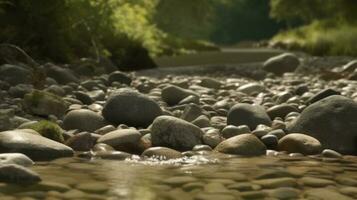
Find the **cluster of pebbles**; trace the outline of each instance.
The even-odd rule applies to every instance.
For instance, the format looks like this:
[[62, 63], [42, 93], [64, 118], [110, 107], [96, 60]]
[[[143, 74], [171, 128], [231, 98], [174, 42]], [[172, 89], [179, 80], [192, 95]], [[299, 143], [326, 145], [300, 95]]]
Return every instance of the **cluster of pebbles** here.
[[[142, 72], [127, 73], [115, 71], [105, 74], [83, 78], [83, 75], [68, 68], [46, 63], [45, 68], [47, 76], [44, 90], [35, 89], [31, 83], [31, 68], [23, 64], [5, 64], [0, 66], [0, 153], [0, 181], [10, 184], [41, 185], [47, 189], [55, 186], [41, 183], [41, 176], [29, 168], [36, 161], [47, 161], [64, 157], [76, 157], [84, 159], [102, 159], [117, 160], [154, 158], [160, 160], [187, 158], [197, 155], [220, 155], [229, 161], [228, 155], [249, 157], [267, 155], [273, 159], [280, 158], [298, 160], [308, 156], [315, 159], [350, 163], [357, 151], [357, 84], [351, 75], [357, 71], [357, 61], [351, 61], [331, 70], [328, 74], [336, 75], [332, 81], [313, 73], [293, 73], [303, 64], [303, 59], [293, 54], [287, 53], [267, 60], [258, 70], [264, 77], [257, 80], [222, 70], [210, 75], [146, 75]], [[259, 199], [271, 197], [278, 199], [293, 199], [302, 196], [296, 186], [303, 185], [311, 186], [310, 196], [316, 199], [352, 199], [357, 196], [356, 177], [346, 180], [349, 184], [338, 190], [318, 189], [314, 187], [337, 186], [330, 177], [331, 173], [339, 171], [338, 166], [325, 173], [326, 179], [310, 177], [290, 172], [266, 174], [249, 184], [244, 176], [234, 172], [228, 166], [226, 175], [216, 177], [217, 181], [207, 184], [201, 180], [220, 173], [214, 170], [207, 173], [207, 177], [173, 177], [166, 179], [163, 184], [170, 189], [179, 191], [178, 197], [181, 190], [204, 191], [195, 199], [237, 199], [244, 190], [245, 194], [244, 198]], [[209, 193], [217, 190], [217, 196]], [[317, 192], [327, 197], [316, 196]], [[349, 170], [357, 165], [350, 164]]]

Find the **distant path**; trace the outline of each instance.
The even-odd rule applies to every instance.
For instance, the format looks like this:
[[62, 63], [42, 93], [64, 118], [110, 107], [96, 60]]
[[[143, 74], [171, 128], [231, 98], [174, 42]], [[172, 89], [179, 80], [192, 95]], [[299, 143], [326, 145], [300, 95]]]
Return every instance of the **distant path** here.
[[166, 67], [189, 66], [204, 66], [208, 65], [210, 66], [238, 64], [262, 62], [271, 57], [279, 54], [285, 51], [281, 50], [262, 48], [222, 48], [220, 51], [202, 52], [195, 54], [184, 55], [176, 56], [166, 56], [154, 59], [159, 67]]

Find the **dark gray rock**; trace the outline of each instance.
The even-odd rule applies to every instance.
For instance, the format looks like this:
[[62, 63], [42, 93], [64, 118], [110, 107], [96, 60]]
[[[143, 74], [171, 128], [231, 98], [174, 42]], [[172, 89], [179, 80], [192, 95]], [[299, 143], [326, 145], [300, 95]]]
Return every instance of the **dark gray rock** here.
[[270, 118], [267, 114], [265, 110], [262, 106], [246, 104], [247, 103], [238, 103], [230, 109], [227, 118], [227, 124], [229, 125], [233, 125], [237, 126], [242, 125], [246, 125], [252, 130], [253, 130], [258, 126], [256, 125], [263, 124], [269, 126], [270, 126], [272, 122]]
[[221, 87], [222, 83], [219, 82], [219, 81], [212, 78], [202, 78], [200, 84], [202, 86], [207, 88], [218, 89]]
[[10, 91], [8, 91], [11, 96], [15, 98], [22, 98], [26, 95], [25, 94], [32, 92], [33, 88], [33, 86], [28, 84], [20, 84], [13, 86], [8, 90]]
[[328, 148], [329, 149], [335, 150], [344, 154], [357, 154], [357, 121], [356, 123], [357, 115], [357, 103], [350, 99], [339, 95], [333, 95], [325, 98], [308, 106], [294, 122], [288, 126], [288, 131], [291, 133], [305, 133], [315, 138], [320, 141], [324, 149]]
[[175, 105], [179, 103], [182, 100], [191, 95], [197, 96], [199, 95], [190, 90], [184, 89], [177, 86], [171, 85], [169, 85], [162, 89], [161, 95], [163, 100], [169, 105]]
[[296, 69], [300, 64], [300, 62], [297, 56], [293, 54], [289, 53], [283, 53], [283, 54], [273, 57], [267, 60], [263, 65], [263, 69], [268, 72], [271, 72], [277, 75], [281, 75], [287, 72], [292, 72], [296, 70]]
[[118, 82], [122, 84], [130, 85], [132, 81], [132, 79], [124, 73], [119, 71], [114, 71], [116, 72], [111, 73], [108, 78], [108, 82], [110, 85], [114, 82]]
[[81, 91], [77, 91], [73, 93], [76, 99], [80, 101], [84, 104], [89, 105], [93, 103], [93, 99], [86, 93]]
[[24, 129], [20, 130], [16, 130], [0, 132], [0, 153], [22, 153], [34, 160], [48, 160], [63, 157], [69, 157], [73, 155], [73, 150], [67, 146], [52, 140], [46, 138], [41, 136], [36, 132], [31, 130]]
[[307, 102], [309, 104], [315, 103], [316, 102], [329, 96], [336, 95], [340, 95], [341, 93], [335, 90], [328, 88], [329, 89], [325, 89], [312, 96]]
[[32, 74], [31, 70], [28, 69], [20, 66], [7, 64], [5, 64], [0, 66], [0, 80], [2, 80], [10, 84], [11, 85], [23, 84], [27, 84], [31, 83], [31, 74]]
[[265, 135], [261, 137], [261, 141], [265, 144], [268, 149], [275, 150], [277, 148], [278, 144], [278, 137], [274, 135], [270, 134], [266, 134], [268, 135]]
[[287, 104], [282, 104], [271, 107], [267, 111], [267, 113], [272, 120], [273, 120], [277, 117], [281, 117], [279, 118], [284, 119], [286, 115], [290, 113], [291, 112], [299, 112], [299, 109], [291, 105]]
[[18, 184], [24, 185], [25, 184], [33, 184], [41, 181], [41, 179], [39, 175], [31, 170], [19, 165], [13, 164], [8, 164], [4, 165], [0, 165], [0, 182], [2, 182]]
[[125, 124], [130, 126], [141, 127], [146, 127], [151, 124], [154, 119], [158, 116], [162, 114], [162, 111], [157, 102], [156, 102], [143, 94], [130, 89], [120, 89], [108, 99], [102, 111], [103, 117], [108, 121], [115, 124]]
[[79, 81], [79, 80], [75, 75], [75, 73], [71, 70], [67, 68], [60, 67], [50, 63], [47, 63], [44, 67], [44, 69], [46, 69], [47, 76], [52, 78], [58, 82], [58, 83], [63, 85], [67, 84], [71, 82], [78, 83]]
[[152, 144], [154, 146], [160, 146], [172, 148], [181, 151], [192, 150], [193, 147], [198, 144], [201, 144], [201, 140], [203, 133], [200, 128], [188, 122], [181, 119], [169, 116], [161, 116], [156, 118], [153, 123], [151, 128], [152, 134], [151, 132]]
[[67, 113], [64, 118], [63, 121], [63, 125], [64, 129], [69, 130], [77, 129], [81, 131], [84, 131], [93, 132], [105, 126], [106, 124], [103, 117], [96, 113], [90, 110], [86, 109], [80, 109], [76, 110], [73, 110]]

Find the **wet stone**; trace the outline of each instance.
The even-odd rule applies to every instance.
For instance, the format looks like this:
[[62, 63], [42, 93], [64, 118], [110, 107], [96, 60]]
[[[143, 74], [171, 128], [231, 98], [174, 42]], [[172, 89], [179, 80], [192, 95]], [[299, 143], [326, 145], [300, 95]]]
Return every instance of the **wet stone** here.
[[271, 191], [269, 191], [269, 196], [274, 197], [280, 199], [295, 199], [299, 197], [301, 192], [298, 190], [294, 188], [284, 187], [280, 187], [282, 188], [278, 188]]
[[297, 186], [297, 182], [296, 179], [287, 177], [283, 177], [285, 178], [276, 178], [268, 179], [254, 180], [253, 183], [257, 184], [263, 187], [264, 188], [270, 188], [287, 187], [295, 187]]
[[102, 182], [98, 182], [94, 183], [81, 183], [76, 186], [76, 188], [84, 192], [93, 193], [104, 193], [108, 191], [109, 190], [109, 186], [106, 183]]
[[300, 179], [300, 181], [304, 186], [317, 187], [324, 187], [330, 185], [335, 185], [335, 182], [330, 180], [320, 178], [310, 177], [304, 177]]
[[325, 188], [320, 188], [322, 189], [310, 189], [305, 192], [305, 196], [308, 198], [316, 199], [331, 200], [351, 200], [354, 198], [351, 198], [336, 191]]
[[163, 179], [163, 183], [173, 186], [179, 186], [183, 185], [187, 183], [195, 182], [196, 180], [196, 179], [190, 176], [177, 176], [175, 177], [171, 177], [164, 180]]

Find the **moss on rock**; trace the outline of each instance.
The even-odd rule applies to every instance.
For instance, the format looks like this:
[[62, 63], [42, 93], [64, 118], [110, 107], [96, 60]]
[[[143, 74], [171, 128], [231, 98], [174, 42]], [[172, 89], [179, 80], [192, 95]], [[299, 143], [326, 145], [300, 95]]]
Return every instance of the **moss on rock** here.
[[62, 130], [58, 124], [45, 120], [43, 120], [38, 122], [30, 124], [27, 126], [23, 128], [25, 128], [34, 130], [39, 133], [44, 137], [51, 139], [55, 141], [63, 143], [64, 142], [64, 138], [62, 134]]
[[37, 115], [44, 116], [48, 116], [52, 114], [58, 117], [62, 117], [68, 107], [67, 103], [59, 96], [44, 91], [36, 90], [32, 91], [34, 92], [29, 93], [24, 96], [24, 105], [27, 110], [31, 113]]

